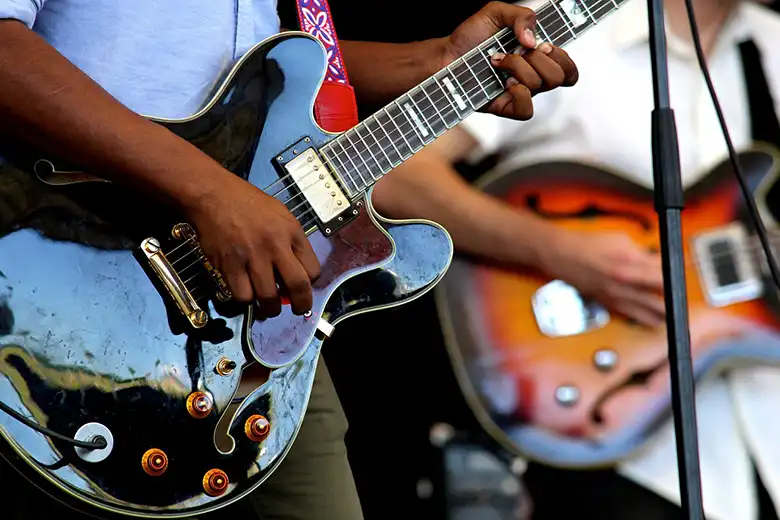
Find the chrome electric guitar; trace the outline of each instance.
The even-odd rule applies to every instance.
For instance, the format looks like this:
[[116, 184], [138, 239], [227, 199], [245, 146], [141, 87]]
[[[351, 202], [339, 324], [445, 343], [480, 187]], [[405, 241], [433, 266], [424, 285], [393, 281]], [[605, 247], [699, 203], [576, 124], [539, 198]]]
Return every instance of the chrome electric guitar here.
[[[314, 122], [312, 107], [328, 62], [321, 42], [301, 32], [282, 33], [256, 45], [236, 64], [202, 111], [187, 120], [151, 119], [203, 150], [229, 170], [284, 202], [303, 226], [321, 263], [321, 277], [315, 282], [312, 313], [296, 317], [286, 305], [278, 318], [256, 321], [251, 306], [236, 305], [220, 275], [203, 256], [194, 228], [141, 196], [49, 156], [20, 149], [2, 153], [15, 164], [3, 166], [0, 178], [0, 402], [7, 406], [0, 414], [0, 451], [11, 464], [50, 495], [86, 512], [169, 518], [204, 514], [239, 500], [261, 484], [281, 463], [303, 420], [321, 344], [340, 321], [354, 314], [402, 304], [423, 294], [440, 279], [451, 261], [453, 246], [446, 231], [431, 222], [391, 222], [374, 213], [369, 196], [372, 184], [434, 139], [503, 92], [506, 79], [489, 65], [492, 52], [515, 52], [520, 45], [507, 28], [344, 134], [326, 133]], [[538, 9], [539, 37], [561, 46], [618, 6], [621, 0], [555, 0]], [[251, 364], [266, 381], [247, 395], [238, 395], [239, 382]]]

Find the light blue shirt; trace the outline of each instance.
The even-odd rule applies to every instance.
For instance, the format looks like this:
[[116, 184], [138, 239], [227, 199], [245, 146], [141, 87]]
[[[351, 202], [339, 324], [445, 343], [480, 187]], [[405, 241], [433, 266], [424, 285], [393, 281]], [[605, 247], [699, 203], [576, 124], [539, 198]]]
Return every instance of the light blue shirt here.
[[32, 29], [127, 107], [144, 115], [171, 118], [187, 117], [199, 110], [232, 64], [256, 43], [279, 31], [279, 20], [276, 0], [0, 0], [0, 18], [18, 19]]

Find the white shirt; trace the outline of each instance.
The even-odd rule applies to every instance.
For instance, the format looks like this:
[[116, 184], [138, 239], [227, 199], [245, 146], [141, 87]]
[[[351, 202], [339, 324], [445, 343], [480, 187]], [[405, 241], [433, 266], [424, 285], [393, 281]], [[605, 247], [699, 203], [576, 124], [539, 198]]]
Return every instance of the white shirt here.
[[[460, 125], [479, 142], [478, 156], [501, 149], [508, 157], [496, 167], [503, 172], [536, 161], [565, 159], [595, 162], [625, 174], [630, 180], [651, 188], [653, 184], [651, 145], [651, 114], [653, 102], [645, 0], [632, 0], [566, 48], [578, 66], [581, 78], [575, 87], [554, 91], [535, 97], [535, 116], [526, 123], [476, 113]], [[723, 375], [709, 377], [697, 385], [697, 414], [705, 512], [710, 520], [754, 520], [757, 516], [756, 486], [751, 467], [751, 456], [775, 504], [780, 504], [780, 368], [761, 367], [732, 370]], [[737, 151], [751, 143], [749, 111], [738, 43], [751, 36], [763, 53], [765, 72], [780, 114], [780, 16], [758, 5], [744, 3], [726, 25], [709, 60], [710, 72]], [[692, 48], [669, 36], [670, 100], [676, 116], [683, 183], [690, 186], [728, 155], [715, 113]], [[673, 424], [670, 419], [643, 452], [619, 466], [619, 473], [674, 502], [680, 504]]]

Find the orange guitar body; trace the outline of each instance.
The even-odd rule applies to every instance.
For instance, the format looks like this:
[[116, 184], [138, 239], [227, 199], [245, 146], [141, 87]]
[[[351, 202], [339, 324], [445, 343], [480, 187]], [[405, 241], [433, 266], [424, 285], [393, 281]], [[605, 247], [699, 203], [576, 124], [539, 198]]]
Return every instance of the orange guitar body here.
[[[670, 388], [665, 327], [653, 329], [633, 323], [581, 296], [574, 288], [536, 272], [501, 268], [458, 258], [439, 287], [437, 297], [448, 346], [463, 389], [487, 431], [518, 454], [553, 465], [578, 468], [609, 465], [632, 454], [646, 442], [661, 421], [670, 415]], [[722, 367], [744, 362], [780, 362], [780, 335], [773, 350], [765, 341], [741, 342], [746, 332], [756, 329], [771, 336], [780, 323], [765, 295], [762, 253], [742, 212], [742, 196], [728, 165], [722, 165], [687, 192], [683, 221], [683, 242], [686, 248], [686, 272], [695, 377]], [[652, 192], [602, 170], [576, 163], [549, 163], [534, 166], [480, 183], [483, 190], [519, 207], [528, 208], [566, 228], [582, 233], [582, 248], [588, 248], [588, 233], [620, 232], [648, 250], [659, 251], [659, 233]], [[775, 181], [777, 162], [774, 150], [758, 150], [740, 155], [761, 203]]]

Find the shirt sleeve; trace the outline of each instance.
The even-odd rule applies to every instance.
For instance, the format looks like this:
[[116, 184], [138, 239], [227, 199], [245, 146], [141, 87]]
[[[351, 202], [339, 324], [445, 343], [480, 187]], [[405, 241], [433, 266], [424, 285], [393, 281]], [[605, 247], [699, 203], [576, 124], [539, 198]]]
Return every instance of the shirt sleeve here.
[[32, 28], [38, 13], [41, 9], [46, 0], [0, 0], [0, 19], [12, 19], [17, 20], [25, 24], [28, 28]]

